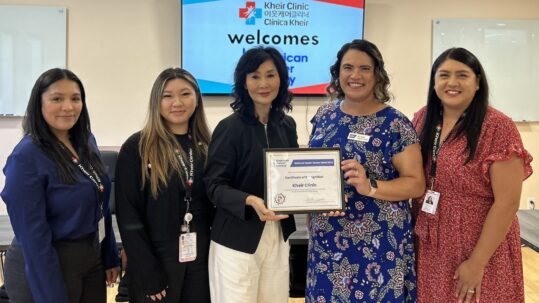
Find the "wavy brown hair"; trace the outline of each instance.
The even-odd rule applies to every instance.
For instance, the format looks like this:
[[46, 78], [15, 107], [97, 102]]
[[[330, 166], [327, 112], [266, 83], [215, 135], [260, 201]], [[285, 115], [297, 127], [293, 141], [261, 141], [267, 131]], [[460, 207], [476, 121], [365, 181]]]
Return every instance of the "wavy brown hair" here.
[[345, 95], [338, 81], [340, 74], [340, 69], [342, 60], [345, 54], [351, 49], [360, 51], [365, 53], [372, 59], [374, 66], [374, 73], [376, 82], [374, 88], [374, 96], [377, 101], [381, 103], [385, 103], [391, 100], [391, 95], [389, 91], [390, 82], [389, 77], [385, 69], [385, 64], [382, 56], [376, 45], [366, 40], [357, 39], [343, 45], [337, 54], [337, 59], [335, 62], [330, 68], [331, 79], [330, 83], [326, 88], [326, 90], [331, 99], [344, 99]]
[[175, 79], [180, 79], [184, 80], [190, 84], [194, 90], [196, 95], [196, 108], [188, 123], [188, 131], [193, 141], [195, 156], [206, 159], [208, 146], [210, 139], [210, 132], [207, 123], [200, 90], [195, 78], [186, 70], [179, 68], [168, 68], [159, 74], [153, 85], [150, 97], [148, 113], [146, 123], [141, 132], [141, 137], [139, 145], [139, 152], [141, 156], [142, 183], [143, 187], [149, 179], [152, 196], [156, 199], [161, 186], [166, 187], [170, 176], [173, 172], [177, 172], [184, 182], [186, 177], [174, 152], [175, 148], [179, 149], [183, 158], [187, 159], [186, 153], [176, 139], [173, 133], [168, 128], [160, 112], [160, 104], [163, 97], [164, 89], [168, 81]]

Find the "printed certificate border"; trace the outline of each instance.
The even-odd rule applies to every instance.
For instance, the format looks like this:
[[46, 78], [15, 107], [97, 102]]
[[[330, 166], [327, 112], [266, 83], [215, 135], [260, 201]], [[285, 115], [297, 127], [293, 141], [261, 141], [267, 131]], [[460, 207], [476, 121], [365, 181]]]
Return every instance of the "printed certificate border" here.
[[[277, 214], [291, 214], [314, 213], [318, 213], [334, 211], [343, 211], [345, 206], [344, 191], [344, 179], [342, 170], [340, 168], [340, 163], [342, 156], [340, 148], [336, 147], [332, 148], [268, 148], [264, 149], [264, 200], [267, 208], [273, 211]], [[268, 169], [268, 156], [272, 154], [283, 154], [306, 153], [315, 153], [319, 154], [320, 152], [324, 153], [331, 154], [340, 162], [337, 164], [339, 168], [339, 174], [333, 178], [338, 182], [338, 188], [340, 188], [340, 193], [336, 194], [336, 198], [338, 199], [337, 203], [330, 205], [311, 208], [303, 208], [299, 209], [292, 207], [286, 210], [276, 210], [271, 208], [271, 203], [268, 202], [268, 189], [271, 170]]]

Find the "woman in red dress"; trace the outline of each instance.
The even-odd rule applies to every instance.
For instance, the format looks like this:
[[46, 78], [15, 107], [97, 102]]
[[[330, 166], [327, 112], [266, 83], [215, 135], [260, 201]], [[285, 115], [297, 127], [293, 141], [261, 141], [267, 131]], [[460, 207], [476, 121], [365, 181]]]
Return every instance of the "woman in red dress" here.
[[[420, 136], [428, 189], [424, 197], [414, 202], [414, 212], [416, 220], [417, 252], [418, 302], [433, 302], [524, 302], [522, 262], [518, 221], [516, 215], [519, 205], [522, 183], [532, 172], [530, 164], [532, 158], [524, 148], [517, 128], [510, 118], [488, 105], [489, 90], [484, 71], [478, 59], [470, 52], [462, 48], [451, 48], [441, 54], [434, 63], [431, 72], [427, 105], [414, 116], [414, 124]], [[433, 204], [423, 203], [430, 198]]]

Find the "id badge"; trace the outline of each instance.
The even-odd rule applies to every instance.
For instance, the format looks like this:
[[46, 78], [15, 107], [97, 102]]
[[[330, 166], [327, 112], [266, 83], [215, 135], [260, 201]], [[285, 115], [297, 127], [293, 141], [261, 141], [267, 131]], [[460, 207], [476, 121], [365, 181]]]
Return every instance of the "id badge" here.
[[190, 233], [185, 233], [180, 235], [179, 240], [179, 262], [183, 263], [184, 262], [189, 262], [195, 260], [197, 256], [196, 235], [195, 231]]
[[427, 190], [427, 192], [424, 198], [423, 203], [421, 210], [427, 213], [431, 214], [435, 214], [436, 212], [440, 196], [440, 193], [435, 191], [429, 190]]
[[363, 143], [369, 142], [371, 136], [357, 133], [351, 132], [348, 135], [347, 139], [350, 140], [362, 142], [365, 142]]
[[104, 217], [101, 217], [101, 218], [98, 223], [98, 229], [99, 243], [101, 243], [105, 237], [105, 224]]

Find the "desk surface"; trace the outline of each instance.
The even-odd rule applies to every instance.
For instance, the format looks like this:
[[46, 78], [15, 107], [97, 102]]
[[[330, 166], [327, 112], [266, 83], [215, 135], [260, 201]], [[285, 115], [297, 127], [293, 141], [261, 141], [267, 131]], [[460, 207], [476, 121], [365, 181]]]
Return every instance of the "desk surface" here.
[[[297, 231], [293, 233], [290, 237], [290, 245], [306, 245], [308, 242], [308, 233], [306, 225], [306, 215], [295, 215]], [[6, 251], [9, 247], [14, 236], [12, 228], [9, 219], [8, 215], [0, 215], [0, 251]], [[121, 245], [121, 238], [119, 232], [115, 215], [113, 215], [112, 221], [116, 239], [119, 245]]]
[[539, 251], [539, 228], [538, 230], [539, 222], [539, 210], [519, 210], [517, 213], [519, 219], [520, 227], [521, 238], [524, 243], [536, 251]]
[[[536, 226], [539, 226], [539, 210], [519, 210], [517, 214], [520, 222], [522, 240], [534, 249], [539, 251], [539, 231]], [[306, 223], [306, 214], [295, 215], [297, 230], [290, 237], [290, 245], [308, 245], [308, 233]], [[13, 238], [13, 231], [7, 215], [0, 215], [0, 251], [5, 251], [9, 246]], [[113, 226], [118, 244], [121, 245], [121, 240], [116, 221], [116, 218], [113, 214]]]

